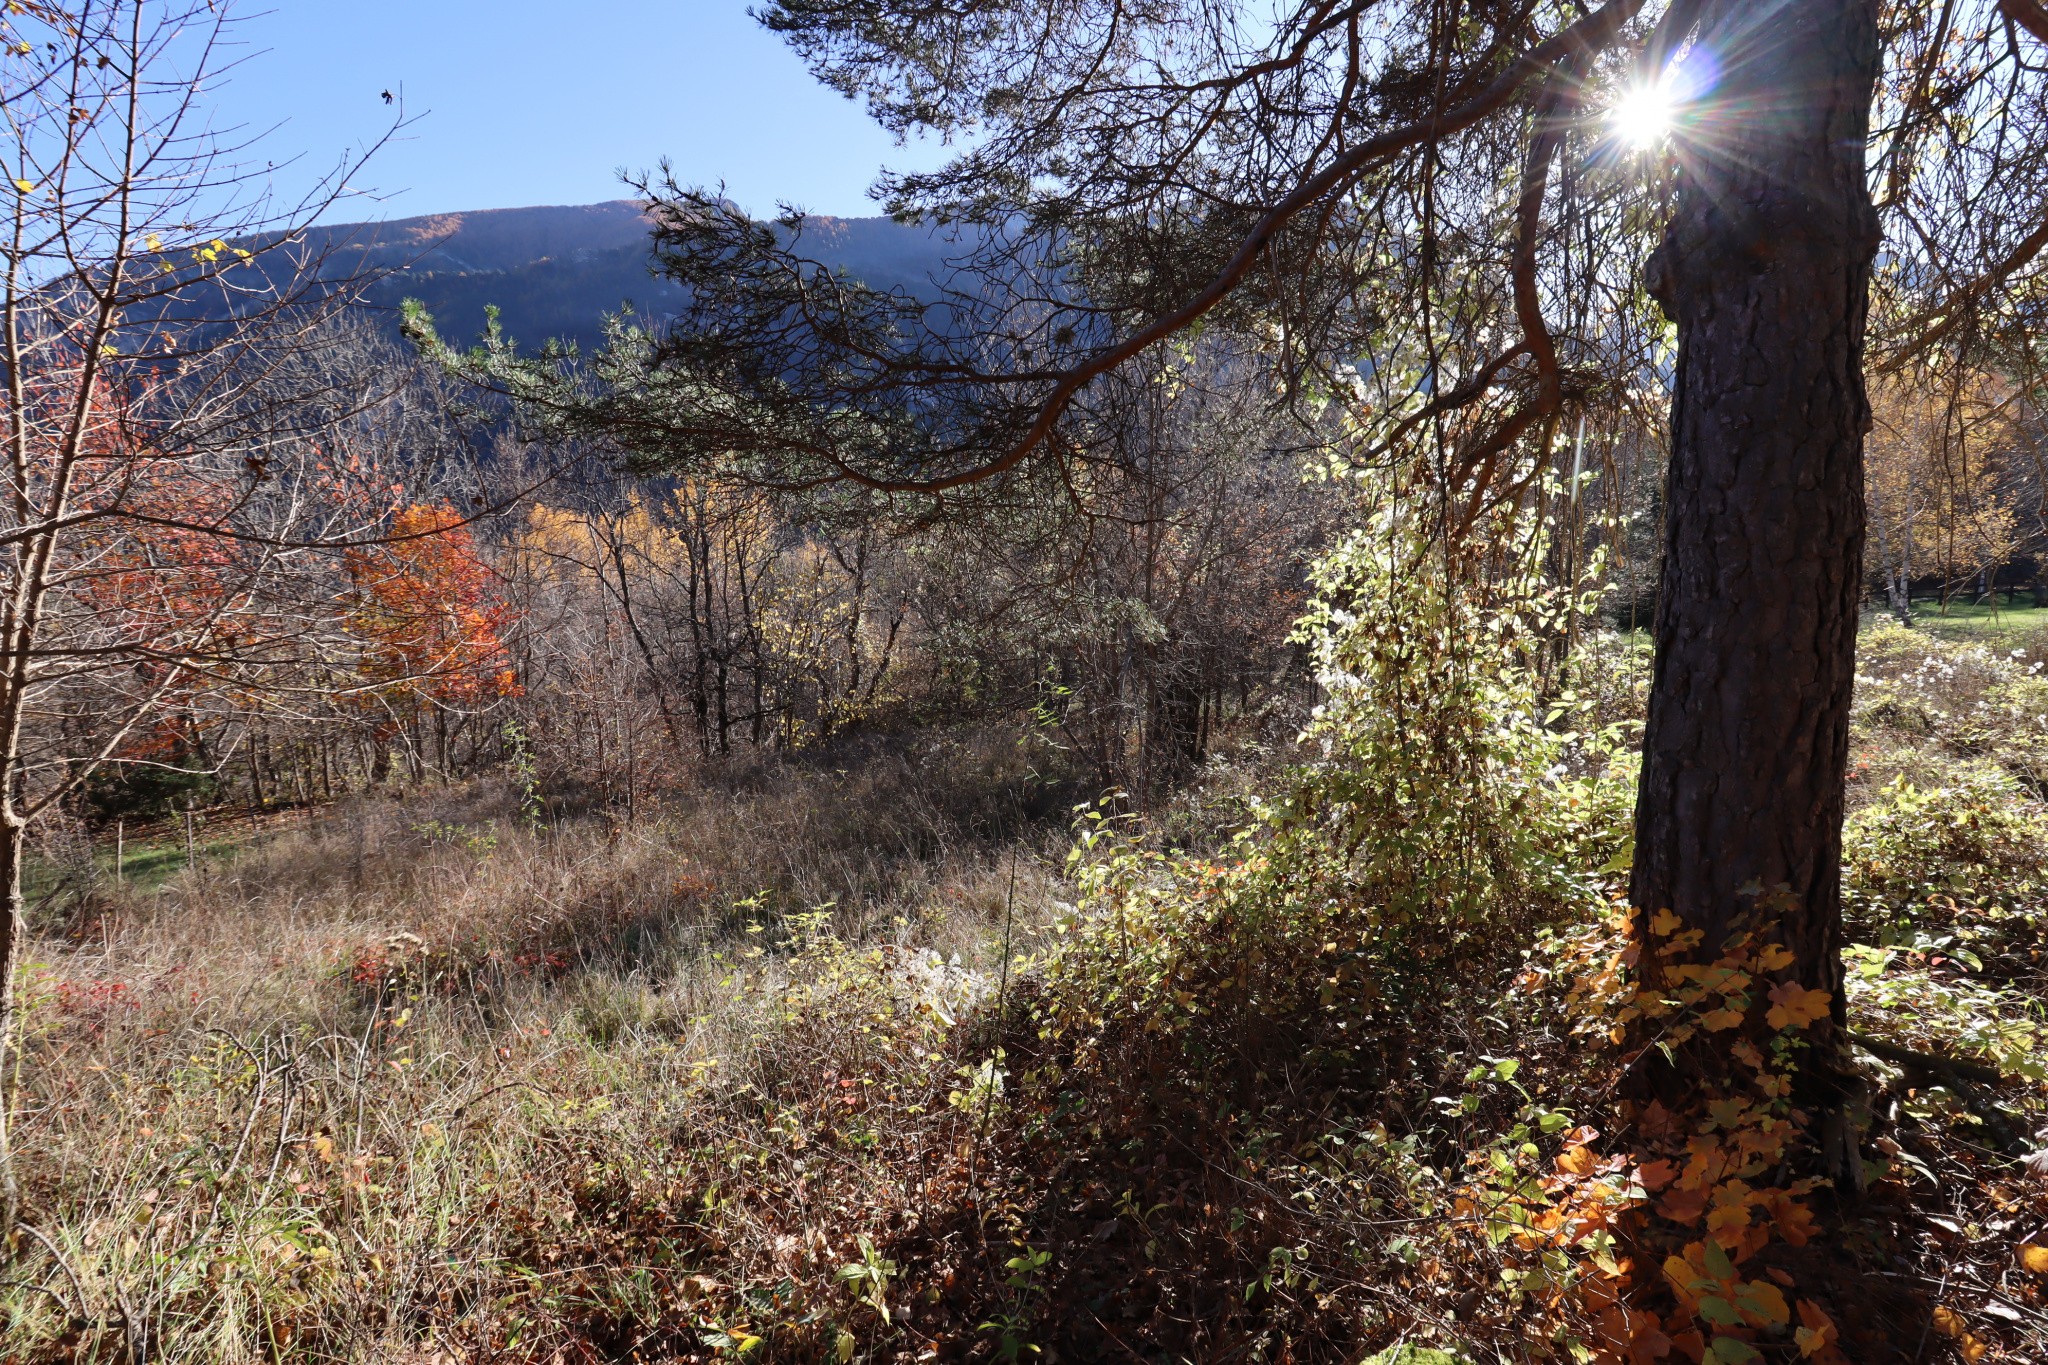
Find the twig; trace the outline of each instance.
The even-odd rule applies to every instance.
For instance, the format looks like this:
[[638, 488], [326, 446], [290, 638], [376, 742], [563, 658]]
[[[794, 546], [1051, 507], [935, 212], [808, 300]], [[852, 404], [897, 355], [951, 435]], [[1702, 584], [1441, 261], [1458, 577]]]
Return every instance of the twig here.
[[524, 1080], [513, 1080], [491, 1087], [468, 1100], [454, 1110], [450, 1121], [460, 1121], [472, 1107], [494, 1094], [517, 1088], [524, 1088], [551, 1099], [560, 1098], [551, 1091], [533, 1082]]
[[[60, 1310], [68, 1310], [69, 1306], [59, 1293], [45, 1285], [25, 1280], [15, 1280], [11, 1281], [0, 1281], [0, 1287], [18, 1289], [44, 1294], [53, 1300]], [[80, 1321], [84, 1320], [80, 1314]]]
[[1876, 1056], [1903, 1066], [1919, 1068], [1985, 1084], [1997, 1085], [2005, 1078], [1996, 1068], [1965, 1060], [1923, 1052], [1853, 1031], [1847, 1034], [1853, 1043]]
[[983, 1113], [969, 1155], [968, 1185], [971, 1191], [974, 1184], [976, 1161], [980, 1147], [985, 1140], [991, 1119], [999, 1070], [995, 1065], [995, 1056], [1001, 1053], [1000, 1042], [1006, 1017], [1006, 1000], [1012, 942], [1013, 905], [1017, 871], [1017, 853], [1013, 847], [1008, 885], [1006, 892], [1001, 961], [996, 1011], [997, 1049], [991, 1060]]
[[52, 1257], [69, 1282], [78, 1301], [79, 1317], [90, 1321], [92, 1317], [89, 1301], [73, 1267], [54, 1241], [36, 1227], [24, 1221], [18, 1221], [15, 1226], [40, 1243]]
[[1997, 1069], [1980, 1064], [1919, 1051], [1850, 1031], [1848, 1035], [1853, 1043], [1875, 1055], [1909, 1069], [1915, 1068], [1947, 1080], [1952, 1090], [1970, 1112], [1982, 1123], [2003, 1156], [2015, 1156], [2021, 1152], [2021, 1137], [2013, 1122], [2017, 1116], [2002, 1108], [1995, 1099], [1978, 1095], [1975, 1085], [1996, 1086], [2004, 1079]]
[[[88, 1300], [76, 1273], [69, 1261], [51, 1238], [34, 1226], [25, 1222], [17, 1222], [17, 1226], [43, 1246], [63, 1272], [79, 1302], [79, 1317], [88, 1324], [93, 1320]], [[123, 1332], [132, 1365], [143, 1365], [144, 1344], [132, 1309], [116, 1281], [113, 1291], [122, 1315]]]

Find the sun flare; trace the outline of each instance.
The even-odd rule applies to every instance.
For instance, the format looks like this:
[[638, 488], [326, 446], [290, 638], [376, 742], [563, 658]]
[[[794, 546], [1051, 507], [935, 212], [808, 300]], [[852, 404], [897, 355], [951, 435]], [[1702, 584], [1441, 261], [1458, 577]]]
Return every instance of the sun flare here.
[[1677, 101], [1671, 83], [1666, 80], [1632, 86], [1626, 90], [1610, 109], [1608, 117], [1610, 126], [1618, 139], [1637, 150], [1647, 150], [1660, 144], [1670, 132], [1674, 124]]

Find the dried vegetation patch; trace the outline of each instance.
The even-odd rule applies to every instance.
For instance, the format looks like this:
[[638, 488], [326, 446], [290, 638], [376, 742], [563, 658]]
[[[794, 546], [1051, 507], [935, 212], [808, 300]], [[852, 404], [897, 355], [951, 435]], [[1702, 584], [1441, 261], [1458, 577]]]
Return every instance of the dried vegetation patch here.
[[[1495, 727], [1486, 753], [1435, 783], [1485, 782], [1490, 803], [1409, 804], [1385, 755], [1328, 750], [1265, 809], [1202, 807], [1178, 853], [1105, 815], [1084, 824], [1078, 849], [1018, 799], [962, 796], [884, 760], [711, 791], [636, 822], [568, 821], [534, 832], [513, 799], [486, 790], [340, 810], [169, 881], [50, 917], [32, 978], [23, 1139], [36, 1234], [6, 1295], [9, 1360], [1271, 1360], [1348, 1362], [1410, 1342], [1501, 1360], [2034, 1360], [2048, 1348], [2048, 1168], [2048, 1039], [2041, 1004], [2043, 805], [2030, 777], [2031, 665], [1878, 633], [1853, 742], [1870, 769], [1849, 828], [1849, 1018], [1866, 1046], [1866, 1193], [1853, 1200], [1784, 1166], [1805, 1118], [1780, 1103], [1815, 1003], [1751, 989], [1774, 949], [1758, 941], [1654, 1007], [1638, 998], [1611, 910], [1627, 808], [1626, 755]], [[1700, 1112], [1659, 1112], [1626, 1100], [1630, 1011], [1705, 1038], [1756, 1011], [1783, 1042], [1739, 1067]], [[1580, 703], [1599, 735], [1630, 723], [1631, 651], [1610, 639]], [[1448, 854], [1479, 848], [1483, 883]], [[1218, 790], [1275, 790], [1226, 773]]]

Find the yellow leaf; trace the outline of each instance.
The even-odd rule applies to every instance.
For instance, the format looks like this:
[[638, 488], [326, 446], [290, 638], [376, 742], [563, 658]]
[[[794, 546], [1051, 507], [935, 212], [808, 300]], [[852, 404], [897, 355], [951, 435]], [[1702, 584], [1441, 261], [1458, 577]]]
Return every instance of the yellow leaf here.
[[1773, 1004], [1766, 1017], [1770, 1026], [1775, 1029], [1802, 1028], [1827, 1015], [1831, 994], [1825, 990], [1805, 988], [1793, 982], [1786, 982], [1774, 987], [1770, 993]]
[[1716, 1234], [1729, 1229], [1739, 1229], [1747, 1226], [1750, 1221], [1750, 1214], [1747, 1206], [1722, 1204], [1713, 1208], [1708, 1214], [1707, 1223], [1710, 1234]]
[[1736, 1306], [1755, 1325], [1782, 1327], [1790, 1321], [1792, 1311], [1778, 1286], [1766, 1280], [1744, 1282], [1737, 1291]]
[[23, 194], [31, 193], [37, 188], [36, 183], [25, 179], [17, 178], [12, 182], [19, 192]]
[[1653, 934], [1659, 937], [1667, 937], [1677, 930], [1682, 922], [1671, 910], [1660, 910], [1651, 918], [1650, 929]]
[[1932, 1316], [1933, 1325], [1936, 1329], [1953, 1338], [1961, 1338], [1967, 1336], [1967, 1328], [1961, 1316], [1945, 1305], [1935, 1307]]
[[1801, 1299], [1797, 1304], [1797, 1311], [1803, 1325], [1795, 1331], [1795, 1338], [1802, 1356], [1811, 1356], [1832, 1345], [1838, 1337], [1838, 1331], [1830, 1316], [1811, 1300]]
[[1742, 1011], [1726, 1007], [1708, 1012], [1701, 1016], [1701, 1024], [1710, 1031], [1719, 1031], [1739, 1026], [1745, 1017]]
[[2024, 1244], [2018, 1248], [2018, 1258], [2021, 1265], [2029, 1272], [2040, 1275], [2048, 1275], [2048, 1247], [2032, 1244]]
[[1782, 945], [1772, 944], [1764, 949], [1758, 958], [1759, 964], [1764, 971], [1775, 972], [1791, 965], [1796, 960], [1794, 955]]
[[1698, 1270], [1682, 1257], [1674, 1254], [1667, 1257], [1662, 1268], [1667, 1282], [1682, 1301], [1696, 1299], [1696, 1289], [1704, 1279]]

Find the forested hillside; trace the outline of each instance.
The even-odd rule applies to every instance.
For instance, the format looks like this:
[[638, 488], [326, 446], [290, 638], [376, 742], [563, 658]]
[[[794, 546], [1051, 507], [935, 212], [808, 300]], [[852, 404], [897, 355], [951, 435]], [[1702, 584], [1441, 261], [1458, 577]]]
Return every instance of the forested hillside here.
[[0, 197], [0, 483], [0, 1362], [1158, 1362], [1162, 1365], [1754, 1365], [2048, 1361], [2048, 12], [2035, 0], [1620, 0], [1570, 5], [1401, 0], [767, 0], [754, 16], [859, 116], [950, 159], [877, 182], [878, 217], [765, 219], [664, 169], [615, 202], [341, 224], [360, 157], [289, 202], [208, 103], [244, 56], [236, 13], [213, 0], [31, 0], [0, 15]]
[[[369, 275], [358, 305], [395, 323], [402, 300], [418, 299], [460, 337], [483, 331], [486, 308], [498, 308], [509, 334], [536, 343], [555, 337], [589, 346], [600, 340], [602, 315], [628, 307], [658, 317], [674, 311], [682, 295], [679, 286], [650, 269], [647, 216], [634, 200], [581, 206], [492, 209], [367, 223], [323, 225], [301, 233], [307, 254], [322, 261], [322, 272], [339, 280]], [[879, 287], [929, 293], [946, 272], [947, 235], [878, 218], [846, 219], [807, 217], [801, 233], [807, 249], [823, 263]]]

